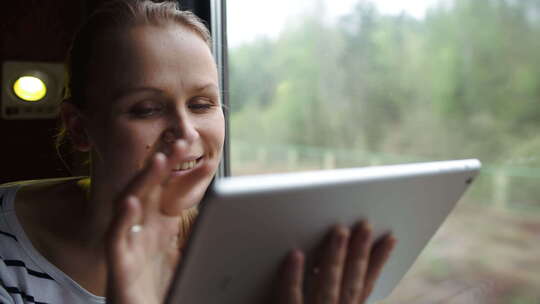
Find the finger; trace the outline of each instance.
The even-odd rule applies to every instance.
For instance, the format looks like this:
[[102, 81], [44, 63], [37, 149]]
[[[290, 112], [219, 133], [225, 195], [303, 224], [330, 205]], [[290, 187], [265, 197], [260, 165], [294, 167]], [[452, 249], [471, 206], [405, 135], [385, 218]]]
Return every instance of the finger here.
[[162, 152], [157, 152], [149, 161], [147, 165], [143, 169], [140, 173], [135, 176], [128, 185], [120, 196], [122, 198], [131, 195], [136, 196], [143, 201], [149, 193], [151, 188], [158, 186], [163, 182], [165, 170], [166, 161], [166, 157]]
[[182, 140], [176, 140], [172, 145], [170, 152], [166, 158], [165, 169], [166, 177], [164, 181], [163, 180], [163, 185], [167, 186], [170, 181], [171, 174], [175, 167], [179, 164], [182, 159], [187, 153], [188, 145]]
[[313, 303], [320, 304], [338, 303], [340, 290], [347, 249], [347, 245], [349, 236], [349, 231], [347, 228], [340, 226], [336, 226], [333, 230], [329, 242], [324, 249], [323, 258], [321, 265], [320, 273], [316, 274], [317, 278], [315, 293], [315, 297]]
[[[121, 202], [121, 207], [115, 216], [109, 229], [108, 236], [109, 240], [108, 245], [110, 250], [109, 253], [115, 255], [121, 254], [127, 250], [130, 244], [129, 243], [132, 234], [138, 232], [132, 232], [133, 227], [140, 224], [142, 219], [142, 212], [140, 202], [136, 196], [129, 196]], [[119, 258], [116, 255], [115, 258]]]
[[156, 214], [160, 207], [160, 203], [162, 199], [162, 186], [166, 184], [171, 172], [173, 168], [178, 162], [180, 157], [185, 154], [186, 144], [181, 141], [177, 141], [172, 145], [172, 150], [169, 156], [164, 156], [166, 155], [158, 151], [152, 158], [140, 174], [135, 177], [133, 181], [129, 184], [125, 193], [138, 196], [143, 204], [143, 206], [147, 215]]
[[347, 304], [358, 303], [362, 296], [365, 282], [365, 278], [369, 264], [372, 239], [372, 228], [367, 222], [363, 221], [355, 226], [349, 244], [347, 258], [342, 283], [340, 299], [340, 303]]
[[181, 140], [178, 140], [173, 143], [172, 150], [168, 158], [167, 159], [167, 165], [168, 169], [171, 169], [175, 167], [178, 163], [187, 153], [188, 146], [185, 141]]
[[[171, 174], [175, 167], [180, 163], [187, 153], [188, 146], [185, 142], [181, 140], [177, 140], [177, 141], [173, 143], [170, 155], [167, 157], [166, 168], [168, 174], [166, 179], [164, 183], [165, 186], [170, 186], [171, 178]], [[170, 188], [172, 187], [167, 187]]]
[[[190, 174], [186, 178], [170, 178], [166, 183], [163, 189], [161, 211], [164, 214], [171, 216], [179, 216], [184, 210], [184, 209], [191, 206], [186, 205], [186, 202], [194, 202], [200, 199], [200, 194], [206, 190], [206, 184], [199, 182], [205, 179], [207, 173], [203, 170], [194, 170], [186, 174]], [[172, 170], [178, 163], [182, 161], [186, 154], [187, 144], [183, 141], [178, 141], [173, 150], [173, 155], [176, 157], [171, 164], [170, 170]]]
[[302, 291], [304, 267], [304, 256], [302, 252], [298, 250], [293, 250], [287, 257], [281, 271], [280, 283], [280, 287], [278, 291], [278, 304], [303, 304], [303, 295]]
[[388, 234], [375, 243], [370, 255], [370, 260], [366, 276], [362, 299], [364, 301], [369, 297], [382, 270], [397, 242], [394, 236], [390, 234]]

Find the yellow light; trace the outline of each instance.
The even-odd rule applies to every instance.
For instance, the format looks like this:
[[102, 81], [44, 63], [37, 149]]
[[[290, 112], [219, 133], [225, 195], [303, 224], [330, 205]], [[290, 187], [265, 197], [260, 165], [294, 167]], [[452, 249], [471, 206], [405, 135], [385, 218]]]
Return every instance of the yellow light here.
[[40, 100], [44, 98], [47, 92], [46, 84], [40, 79], [36, 77], [32, 76], [23, 76], [16, 80], [13, 86], [13, 90], [17, 97], [25, 101], [29, 101], [31, 102]]

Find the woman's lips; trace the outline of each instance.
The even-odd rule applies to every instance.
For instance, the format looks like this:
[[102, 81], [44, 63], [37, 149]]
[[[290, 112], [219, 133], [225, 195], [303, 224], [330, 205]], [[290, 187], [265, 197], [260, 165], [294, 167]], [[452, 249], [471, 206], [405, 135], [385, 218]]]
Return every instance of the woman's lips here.
[[185, 175], [201, 166], [202, 163], [204, 159], [202, 156], [196, 159], [179, 163], [173, 168], [172, 173], [173, 176], [180, 176]]
[[173, 170], [176, 171], [180, 171], [187, 170], [191, 169], [195, 167], [197, 163], [197, 159], [194, 159], [194, 160], [182, 162], [183, 163], [178, 163]]

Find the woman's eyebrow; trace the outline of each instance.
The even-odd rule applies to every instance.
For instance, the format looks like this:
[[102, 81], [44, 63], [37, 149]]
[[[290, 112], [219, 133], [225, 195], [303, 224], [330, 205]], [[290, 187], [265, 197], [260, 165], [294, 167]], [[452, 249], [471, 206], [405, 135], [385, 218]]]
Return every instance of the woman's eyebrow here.
[[113, 95], [113, 100], [117, 100], [127, 96], [139, 93], [146, 93], [163, 94], [162, 90], [152, 87], [131, 87], [129, 88], [124, 88], [116, 90], [116, 91]]
[[202, 91], [212, 90], [219, 91], [219, 90], [218, 86], [214, 83], [206, 83], [208, 84], [199, 85], [195, 87], [195, 91], [199, 92]]
[[[127, 96], [128, 96], [140, 93], [150, 93], [162, 95], [165, 93], [160, 89], [153, 87], [139, 86], [141, 87], [133, 87], [123, 88], [116, 90], [113, 94], [113, 100], [118, 100]], [[211, 91], [215, 91], [219, 92], [218, 86], [214, 83], [206, 83], [208, 84], [197, 85], [194, 87], [194, 91], [197, 92]]]

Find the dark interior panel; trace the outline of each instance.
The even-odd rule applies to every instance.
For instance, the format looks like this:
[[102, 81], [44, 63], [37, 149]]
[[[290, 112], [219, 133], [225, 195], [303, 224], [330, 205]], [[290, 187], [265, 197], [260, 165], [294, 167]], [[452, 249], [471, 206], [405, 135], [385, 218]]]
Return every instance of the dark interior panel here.
[[[76, 31], [87, 15], [103, 2], [108, 0], [89, 0], [85, 1], [63, 0], [46, 1], [30, 0], [7, 1], [0, 13], [0, 61], [17, 61], [59, 63], [63, 63], [73, 36]], [[1, 156], [0, 161], [0, 184], [5, 182], [50, 177], [58, 177], [70, 175], [57, 154], [54, 145], [54, 137], [57, 132], [58, 119], [5, 119], [0, 117]], [[203, 19], [210, 25], [210, 6], [209, 1], [189, 1], [181, 1], [182, 8], [191, 10]], [[1, 86], [1, 90], [12, 89]], [[68, 154], [64, 157], [70, 162]]]
[[[84, 2], [69, 0], [41, 1], [29, 0], [7, 1], [0, 13], [1, 26], [0, 31], [0, 61], [29, 61], [58, 63], [63, 62], [73, 35], [86, 13]], [[57, 123], [56, 119], [40, 119], [8, 120], [0, 118], [1, 157], [0, 162], [0, 183], [11, 181], [49, 177], [64, 176], [68, 174], [55, 152], [53, 137], [56, 133]], [[2, 86], [2, 90], [9, 89]]]

